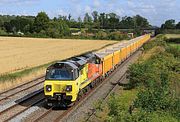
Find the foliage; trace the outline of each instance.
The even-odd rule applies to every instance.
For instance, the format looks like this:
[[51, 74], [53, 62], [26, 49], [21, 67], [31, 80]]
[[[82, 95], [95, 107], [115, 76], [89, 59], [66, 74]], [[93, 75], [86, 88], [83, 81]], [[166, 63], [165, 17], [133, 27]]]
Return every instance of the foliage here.
[[111, 32], [108, 36], [109, 39], [112, 40], [119, 40], [128, 39], [128, 38], [127, 34], [123, 34], [123, 33], [116, 31], [118, 32]]
[[152, 40], [148, 43], [144, 44], [143, 48], [146, 50], [148, 50], [156, 46], [161, 46], [165, 47], [166, 46], [166, 42], [164, 41], [166, 38], [166, 37], [162, 35], [158, 35], [155, 39]]
[[[70, 31], [68, 30], [64, 32], [64, 31], [57, 29], [58, 27], [59, 26], [67, 28], [75, 28], [81, 31], [83, 27], [85, 31], [85, 33], [93, 33], [95, 36], [97, 31], [103, 31], [107, 30], [108, 35], [108, 31], [113, 32], [111, 30], [115, 31], [119, 31], [116, 29], [121, 29], [120, 32], [122, 29], [122, 32], [129, 33], [133, 32], [135, 36], [138, 36], [143, 34], [144, 33], [144, 29], [150, 29], [155, 28], [150, 25], [150, 24], [147, 19], [139, 15], [131, 16], [120, 17], [120, 16], [114, 13], [98, 13], [97, 11], [93, 11], [90, 15], [90, 13], [86, 13], [84, 17], [85, 18], [78, 17], [78, 19], [73, 19], [71, 13], [67, 16], [62, 16], [60, 15], [51, 19], [48, 16], [45, 12], [41, 12], [36, 16], [30, 16], [0, 15], [0, 28], [5, 31], [6, 31], [8, 35], [14, 36], [18, 36], [17, 32], [18, 33], [23, 33], [23, 36], [41, 37], [66, 38], [82, 38], [97, 39], [95, 38], [90, 37], [74, 36], [70, 36]], [[178, 29], [179, 27], [179, 23], [175, 24], [175, 20], [168, 20], [163, 24], [161, 29], [157, 30], [157, 33], [180, 33]], [[111, 36], [108, 38], [115, 38], [118, 36], [111, 33], [112, 37]], [[42, 35], [42, 31], [46, 31], [45, 35]], [[58, 25], [60, 21], [61, 25]]]
[[29, 18], [26, 18], [17, 16], [17, 17], [13, 19], [8, 22], [5, 22], [4, 24], [4, 28], [5, 28], [7, 32], [11, 32], [15, 33], [19, 31], [24, 33], [29, 32], [32, 26], [33, 22], [33, 20]]
[[[134, 107], [138, 109], [142, 109], [143, 111], [150, 112], [150, 113], [159, 111], [167, 114], [168, 113], [172, 116], [178, 119], [180, 119], [180, 105], [179, 100], [180, 102], [179, 95], [179, 91], [175, 89], [176, 85], [180, 85], [179, 66], [180, 62], [177, 58], [179, 54], [177, 50], [172, 47], [165, 44], [165, 52], [161, 52], [153, 56], [149, 59], [132, 65], [129, 69], [129, 73], [130, 83], [131, 87], [135, 87], [137, 86], [141, 87], [141, 89], [138, 94], [137, 98], [134, 102]], [[154, 41], [147, 44], [146, 46], [149, 44], [148, 48], [145, 49], [150, 49], [154, 46], [164, 46], [165, 40], [163, 44], [158, 42], [163, 40], [154, 40]], [[161, 36], [157, 38], [162, 38], [162, 36]], [[163, 45], [158, 45], [161, 44]]]
[[179, 58], [180, 60], [180, 45], [176, 44], [170, 44], [166, 49], [168, 53], [170, 53], [174, 55], [174, 57]]
[[6, 31], [5, 31], [0, 28], [0, 35], [7, 35]]
[[[180, 92], [179, 88], [180, 84], [180, 61], [178, 58], [179, 51], [172, 46], [166, 43], [165, 39], [161, 34], [157, 38], [151, 41], [144, 47], [146, 51], [145, 53], [151, 49], [160, 45], [164, 50], [152, 55], [148, 60], [143, 60], [136, 62], [138, 63], [132, 64], [129, 68], [129, 79], [131, 88], [138, 88], [138, 92], [135, 97], [129, 95], [127, 96], [131, 98], [135, 98], [127, 101], [121, 97], [124, 95], [122, 94], [119, 96], [111, 96], [108, 103], [109, 110], [107, 118], [107, 121], [114, 122], [118, 121], [129, 122], [135, 122], [139, 121], [146, 122], [155, 122], [159, 121], [166, 122], [172, 121], [177, 122], [180, 120]], [[124, 91], [125, 93], [128, 91]], [[129, 103], [127, 102], [131, 102], [131, 104]]]
[[161, 28], [164, 29], [175, 29], [176, 24], [175, 26], [175, 20], [171, 19], [170, 20], [166, 20], [164, 24], [161, 25]]
[[[68, 16], [62, 16], [60, 15], [51, 19], [48, 16], [45, 12], [41, 12], [36, 16], [18, 16], [12, 15], [14, 16], [4, 15], [0, 15], [0, 27], [1, 29], [6, 31], [9, 35], [12, 35], [17, 36], [17, 33], [23, 33], [24, 36], [41, 37], [47, 37], [60, 38], [64, 37], [67, 38], [67, 37], [71, 38], [69, 28], [77, 28], [81, 31], [82, 28], [85, 28], [86, 33], [93, 33], [94, 35], [101, 29], [114, 29], [114, 31], [116, 31], [115, 29], [122, 29], [120, 28], [127, 29], [134, 29], [138, 28], [138, 32], [137, 36], [143, 33], [142, 28], [149, 28], [149, 24], [148, 20], [144, 18], [139, 15], [131, 17], [125, 17], [121, 20], [119, 16], [117, 14], [113, 13], [98, 13], [97, 11], [93, 11], [91, 14], [87, 13], [85, 15], [83, 19], [79, 17], [78, 20], [73, 19], [70, 13]], [[117, 40], [121, 40], [118, 38], [125, 38], [123, 37], [116, 37], [119, 36], [112, 33], [111, 36], [106, 38], [116, 38]], [[132, 31], [130, 30], [126, 30], [126, 33]], [[87, 37], [83, 37], [79, 36], [79, 38], [89, 38]], [[133, 31], [137, 33], [137, 30]], [[90, 37], [88, 37], [92, 39], [94, 38]], [[65, 28], [65, 31], [62, 30]], [[46, 33], [43, 32], [45, 31]], [[41, 34], [46, 34], [44, 35]]]
[[180, 29], [180, 23], [179, 21], [176, 25], [176, 29]]
[[157, 33], [166, 34], [180, 34], [180, 29], [159, 29], [158, 28]]
[[97, 39], [107, 39], [108, 34], [106, 32], [100, 31], [97, 33], [95, 34], [97, 35], [95, 35]]
[[49, 24], [49, 28], [47, 30], [47, 35], [50, 37], [55, 38], [62, 37], [68, 35], [69, 35], [70, 31], [68, 25], [61, 20], [59, 21], [51, 21]]
[[135, 27], [142, 28], [148, 28], [150, 26], [148, 20], [147, 19], [140, 16], [141, 15], [136, 15], [136, 17], [135, 15], [133, 19], [135, 23]]
[[47, 30], [49, 25], [48, 25], [50, 20], [48, 16], [45, 12], [42, 12], [38, 13], [38, 14], [35, 19], [34, 22], [33, 27], [35, 32], [39, 33], [39, 32], [43, 30], [46, 31]]

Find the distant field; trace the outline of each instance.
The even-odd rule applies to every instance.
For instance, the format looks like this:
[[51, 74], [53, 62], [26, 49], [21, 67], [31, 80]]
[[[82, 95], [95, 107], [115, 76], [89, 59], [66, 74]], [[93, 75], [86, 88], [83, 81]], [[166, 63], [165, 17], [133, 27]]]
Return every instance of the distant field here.
[[56, 60], [60, 60], [89, 51], [91, 51], [116, 42], [116, 41], [86, 40], [63, 39], [51, 39], [29, 38], [9, 37], [0, 37], [0, 75], [6, 73], [10, 73], [37, 66], [45, 64]]
[[166, 34], [166, 37], [169, 38], [180, 38], [180, 34]]

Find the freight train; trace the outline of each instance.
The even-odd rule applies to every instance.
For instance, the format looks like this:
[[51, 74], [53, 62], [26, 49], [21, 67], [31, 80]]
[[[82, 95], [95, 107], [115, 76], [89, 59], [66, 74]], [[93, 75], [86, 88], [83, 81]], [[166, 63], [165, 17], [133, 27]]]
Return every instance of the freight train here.
[[138, 49], [145, 43], [150, 39], [150, 35], [146, 33], [146, 35], [141, 36], [128, 41], [121, 42], [113, 45], [109, 48], [106, 48], [92, 53], [88, 53], [80, 56], [69, 58], [69, 59], [57, 62], [48, 67], [46, 71], [46, 75], [44, 85], [44, 92], [48, 106], [50, 106], [58, 104], [69, 105], [69, 104], [74, 102], [79, 99], [82, 95], [90, 89], [94, 87], [97, 83], [109, 75], [110, 71], [111, 72], [119, 65]]

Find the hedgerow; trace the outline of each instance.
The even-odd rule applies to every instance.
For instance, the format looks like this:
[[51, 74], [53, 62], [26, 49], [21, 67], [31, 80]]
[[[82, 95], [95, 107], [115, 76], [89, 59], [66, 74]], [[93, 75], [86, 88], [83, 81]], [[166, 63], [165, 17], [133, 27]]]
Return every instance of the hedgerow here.
[[138, 92], [131, 105], [129, 105], [129, 109], [122, 104], [122, 99], [120, 99], [120, 96], [114, 96], [110, 98], [108, 105], [110, 110], [106, 121], [114, 122], [118, 121], [131, 122], [138, 122], [140, 121], [145, 122], [168, 121], [166, 122], [172, 121], [176, 121], [180, 120], [180, 89], [179, 91], [180, 83], [180, 67], [179, 52], [171, 46], [169, 46], [164, 40], [166, 39], [162, 36], [160, 36], [154, 40], [148, 43], [144, 46], [145, 52], [146, 52], [156, 46], [162, 46], [166, 51], [161, 51], [156, 54], [152, 55], [148, 60], [140, 61], [130, 66], [128, 72], [129, 84], [128, 88], [134, 89], [138, 89]]

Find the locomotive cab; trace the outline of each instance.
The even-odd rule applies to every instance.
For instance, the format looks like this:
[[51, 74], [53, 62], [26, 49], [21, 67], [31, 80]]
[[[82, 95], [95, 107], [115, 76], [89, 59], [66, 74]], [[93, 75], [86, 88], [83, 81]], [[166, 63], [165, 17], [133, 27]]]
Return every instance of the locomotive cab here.
[[90, 86], [91, 82], [93, 82], [97, 77], [101, 76], [102, 72], [102, 65], [99, 58], [92, 54], [87, 54], [78, 57], [74, 57], [61, 62], [58, 62], [54, 64], [47, 68], [45, 81], [44, 86], [44, 90], [45, 96], [47, 100], [47, 103], [52, 105], [54, 102], [54, 104], [71, 103], [76, 101], [80, 92], [81, 91], [87, 87]]
[[71, 102], [75, 101], [77, 96], [78, 90], [78, 81], [79, 77], [78, 68], [77, 66], [70, 62], [59, 62], [51, 66], [47, 69], [46, 74], [44, 86], [44, 90], [45, 96], [47, 100], [48, 104], [53, 104], [53, 103], [57, 104], [57, 102], [61, 103], [64, 102]]

